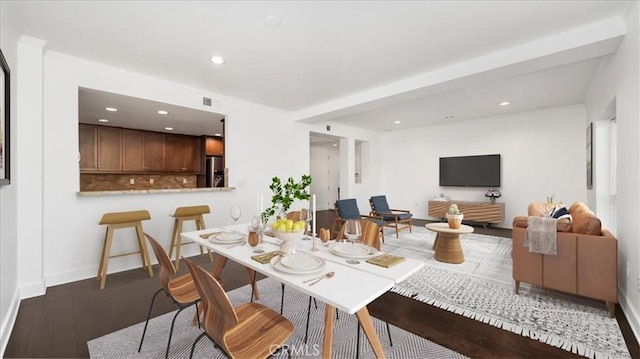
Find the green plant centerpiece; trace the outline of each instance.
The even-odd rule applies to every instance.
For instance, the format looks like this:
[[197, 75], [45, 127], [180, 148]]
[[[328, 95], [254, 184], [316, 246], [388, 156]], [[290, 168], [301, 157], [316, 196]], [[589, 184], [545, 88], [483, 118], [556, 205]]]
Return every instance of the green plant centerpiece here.
[[287, 212], [293, 204], [295, 200], [309, 200], [310, 198], [309, 189], [312, 179], [310, 175], [302, 175], [301, 180], [296, 182], [293, 177], [289, 177], [284, 184], [279, 177], [273, 177], [271, 185], [268, 187], [272, 190], [271, 206], [265, 209], [261, 214], [263, 221], [268, 221], [268, 219], [275, 215], [285, 217]]
[[450, 206], [446, 215], [448, 226], [453, 229], [457, 229], [460, 228], [462, 222], [463, 216], [464, 215], [460, 212], [458, 207], [457, 204], [453, 203]]

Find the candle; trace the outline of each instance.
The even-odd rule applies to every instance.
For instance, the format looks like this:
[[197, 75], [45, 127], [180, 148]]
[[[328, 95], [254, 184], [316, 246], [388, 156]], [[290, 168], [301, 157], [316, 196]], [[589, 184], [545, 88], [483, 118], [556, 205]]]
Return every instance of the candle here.
[[263, 211], [263, 193], [260, 193], [259, 198], [259, 213], [261, 214]]
[[317, 195], [313, 194], [312, 199], [312, 216], [313, 226], [312, 237], [315, 237], [317, 232], [316, 231], [317, 226], [316, 215], [316, 196]]

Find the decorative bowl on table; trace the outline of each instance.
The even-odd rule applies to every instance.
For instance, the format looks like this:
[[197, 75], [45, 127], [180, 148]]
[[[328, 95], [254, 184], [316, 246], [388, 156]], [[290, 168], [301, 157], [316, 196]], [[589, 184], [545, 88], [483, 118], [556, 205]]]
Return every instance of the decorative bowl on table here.
[[275, 222], [272, 226], [272, 232], [276, 238], [280, 239], [282, 242], [280, 245], [280, 249], [286, 253], [291, 253], [295, 252], [296, 244], [298, 240], [301, 240], [304, 235], [304, 225], [286, 219], [282, 219]]
[[280, 249], [286, 253], [290, 254], [295, 252], [296, 245], [297, 241], [301, 240], [304, 235], [304, 230], [300, 230], [297, 232], [284, 232], [276, 230], [272, 230], [274, 236], [282, 241], [280, 245]]

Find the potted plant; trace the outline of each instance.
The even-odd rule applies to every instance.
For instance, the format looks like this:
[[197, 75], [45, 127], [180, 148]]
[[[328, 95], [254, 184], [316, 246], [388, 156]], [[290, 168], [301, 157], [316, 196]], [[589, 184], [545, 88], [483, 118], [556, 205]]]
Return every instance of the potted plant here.
[[271, 199], [271, 206], [265, 209], [261, 214], [262, 220], [266, 222], [271, 217], [275, 215], [282, 218], [286, 217], [286, 214], [295, 200], [309, 200], [310, 196], [308, 190], [312, 181], [311, 175], [302, 175], [300, 182], [295, 182], [294, 177], [289, 177], [285, 183], [278, 177], [273, 177], [271, 185], [269, 187], [273, 193]]
[[489, 198], [490, 202], [491, 203], [495, 203], [496, 199], [501, 197], [501, 192], [497, 189], [490, 189], [485, 192], [485, 197]]
[[453, 203], [454, 204], [451, 204], [446, 215], [449, 227], [453, 229], [457, 229], [460, 228], [463, 219], [463, 215], [459, 210], [457, 204]]

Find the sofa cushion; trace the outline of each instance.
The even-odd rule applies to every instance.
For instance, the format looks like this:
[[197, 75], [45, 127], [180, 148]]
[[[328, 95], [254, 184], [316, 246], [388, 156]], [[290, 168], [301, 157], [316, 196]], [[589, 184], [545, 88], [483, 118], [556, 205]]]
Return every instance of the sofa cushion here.
[[[572, 224], [569, 219], [563, 218], [565, 219], [559, 219], [557, 223], [557, 228], [558, 232], [567, 232], [572, 233]], [[528, 222], [528, 216], [515, 216], [513, 222], [513, 228], [519, 227], [522, 228], [527, 228]]]
[[602, 225], [600, 219], [583, 203], [577, 200], [569, 209], [569, 213], [571, 214], [573, 222], [573, 233], [593, 235], [601, 235], [602, 229]]
[[531, 216], [545, 216], [545, 214], [556, 206], [554, 203], [538, 202], [533, 202], [528, 205], [528, 215]]

